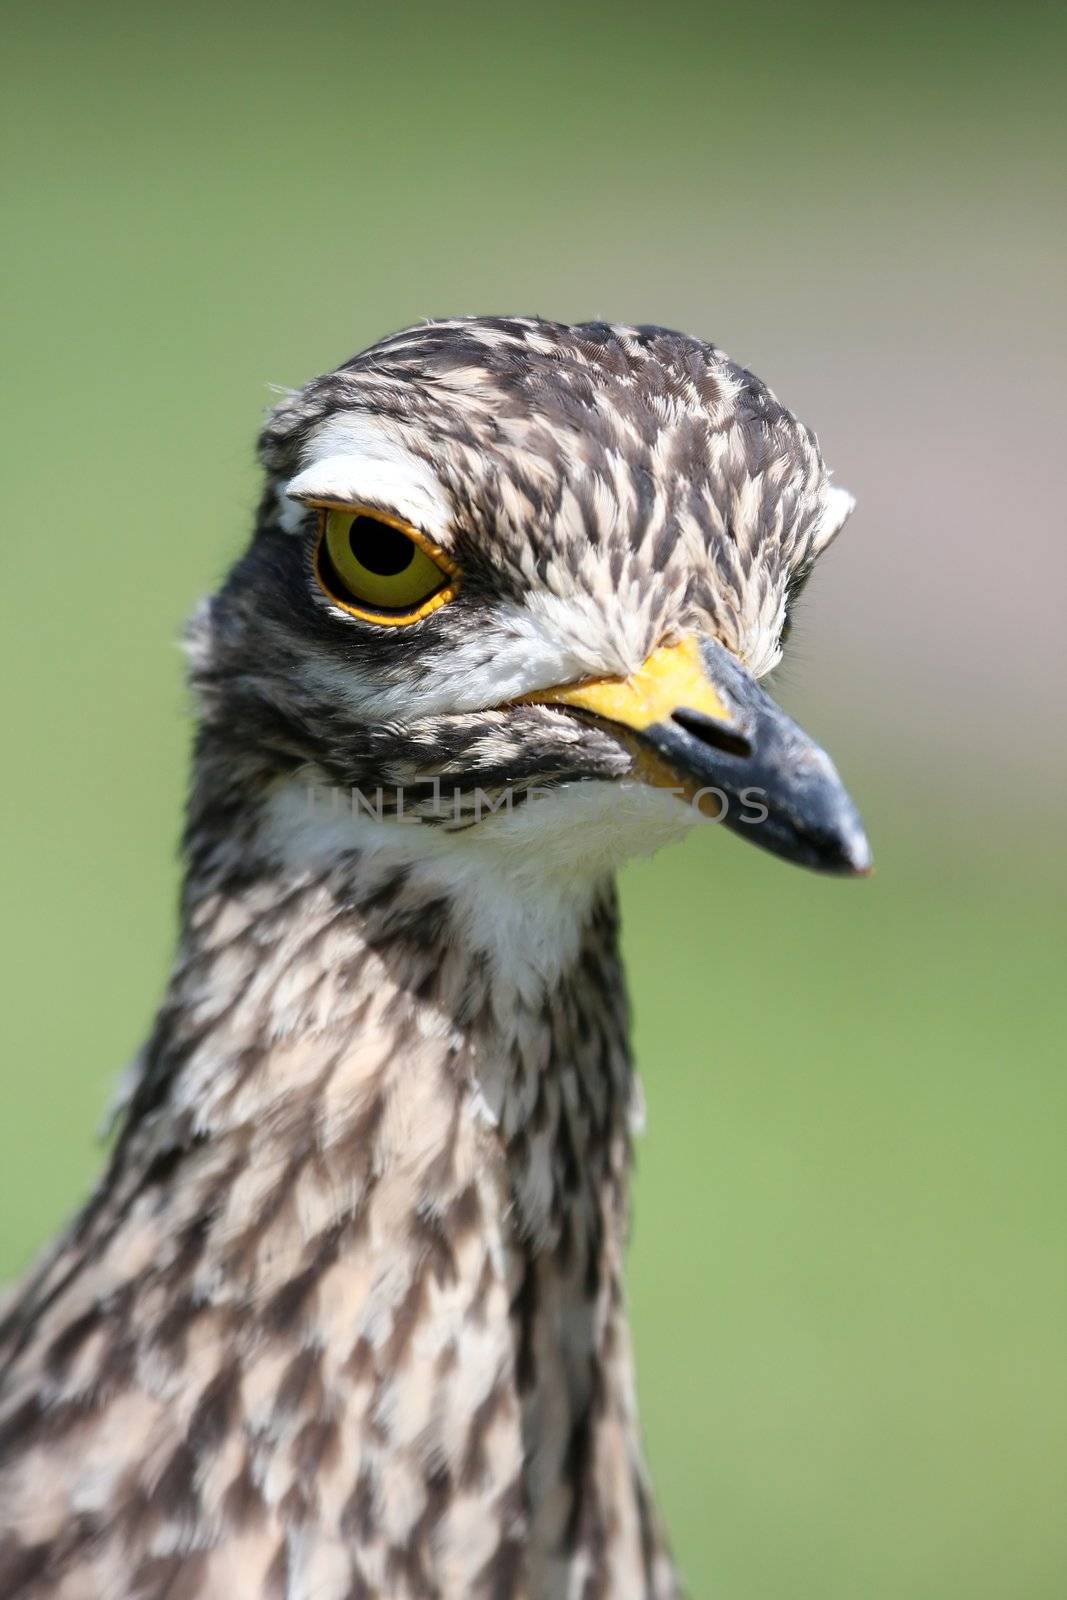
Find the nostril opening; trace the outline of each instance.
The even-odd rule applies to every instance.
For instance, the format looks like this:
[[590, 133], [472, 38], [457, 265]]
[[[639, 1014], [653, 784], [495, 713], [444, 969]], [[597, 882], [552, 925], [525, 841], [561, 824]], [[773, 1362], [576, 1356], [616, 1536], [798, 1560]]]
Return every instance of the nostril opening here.
[[748, 739], [734, 727], [704, 713], [682, 708], [672, 712], [672, 721], [703, 744], [733, 755], [748, 757], [752, 755], [752, 746]]

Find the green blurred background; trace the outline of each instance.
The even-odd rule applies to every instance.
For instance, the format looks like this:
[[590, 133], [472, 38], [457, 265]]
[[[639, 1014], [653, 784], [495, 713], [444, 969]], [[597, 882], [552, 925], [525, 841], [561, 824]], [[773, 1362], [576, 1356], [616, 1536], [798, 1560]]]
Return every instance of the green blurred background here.
[[1053, 6], [333, 6], [311, 3], [266, 8], [6, 7], [2, 93], [6, 281], [2, 361], [5, 517], [0, 629], [5, 747], [0, 1272], [17, 1271], [84, 1193], [102, 1156], [92, 1136], [116, 1073], [143, 1036], [168, 963], [188, 726], [176, 640], [182, 618], [243, 544], [257, 487], [250, 444], [273, 384], [294, 384], [420, 315], [513, 310], [670, 323], [715, 338], [809, 420], [860, 509], [809, 591], [778, 694], [835, 753], [867, 815], [878, 876], [856, 885], [810, 879], [711, 829], [625, 876], [624, 912], [650, 1126], [640, 1149], [631, 1281], [645, 1429], [663, 1508], [693, 1593], [742, 1600], [1060, 1600], [1067, 1591], [1067, 1278], [1064, 1251], [1064, 811], [1063, 246], [1064, 27]]

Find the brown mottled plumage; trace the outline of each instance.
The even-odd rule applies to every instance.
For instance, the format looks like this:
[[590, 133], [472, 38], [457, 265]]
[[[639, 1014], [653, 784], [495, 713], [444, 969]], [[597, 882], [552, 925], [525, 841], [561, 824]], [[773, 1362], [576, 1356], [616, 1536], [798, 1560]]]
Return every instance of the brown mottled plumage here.
[[[851, 505], [829, 482], [814, 439], [757, 380], [706, 343], [663, 330], [489, 318], [431, 324], [391, 337], [280, 404], [260, 439], [267, 480], [252, 545], [189, 629], [200, 721], [188, 815], [180, 945], [166, 997], [136, 1072], [108, 1173], [85, 1209], [21, 1287], [0, 1330], [0, 1593], [8, 1600], [286, 1600], [667, 1598], [679, 1589], [651, 1507], [638, 1441], [621, 1275], [634, 1084], [617, 947], [613, 868], [684, 831], [697, 813], [663, 781], [721, 785], [738, 833], [753, 821], [736, 811], [749, 789], [767, 798], [751, 838], [808, 865], [864, 870], [863, 834], [831, 766], [754, 684], [777, 659], [791, 599]], [[360, 620], [315, 576], [320, 504], [357, 506], [415, 529], [459, 574], [456, 597], [406, 627]], [[600, 680], [633, 684], [647, 660], [674, 665], [688, 640], [717, 700], [658, 716], [600, 714]], [[563, 686], [593, 682], [582, 703], [551, 698]]]

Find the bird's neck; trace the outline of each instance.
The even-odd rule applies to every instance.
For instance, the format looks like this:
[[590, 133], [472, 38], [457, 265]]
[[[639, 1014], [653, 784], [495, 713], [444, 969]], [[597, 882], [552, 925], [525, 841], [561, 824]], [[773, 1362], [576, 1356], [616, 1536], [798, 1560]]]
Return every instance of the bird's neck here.
[[[485, 1593], [562, 1594], [591, 1561], [619, 1569], [620, 1594], [659, 1594], [662, 1581], [637, 1444], [620, 1279], [633, 1092], [612, 883], [564, 874], [547, 883], [442, 845], [413, 851], [393, 823], [332, 832], [320, 814], [302, 838], [287, 799], [267, 829], [237, 840], [193, 826], [180, 952], [96, 1218], [87, 1221], [86, 1251], [133, 1213], [154, 1217], [144, 1249], [183, 1253], [166, 1316], [206, 1301], [239, 1316], [217, 1321], [218, 1338], [255, 1336], [263, 1368], [293, 1389], [284, 1406], [265, 1388], [259, 1422], [290, 1442], [310, 1424], [357, 1441], [314, 1460], [318, 1515], [340, 1529], [358, 1501], [414, 1506], [451, 1519], [436, 1539], [473, 1573], [524, 1558], [523, 1586], [486, 1588]], [[307, 1353], [300, 1384], [290, 1370], [295, 1351]]]
[[153, 1142], [253, 1140], [263, 1160], [248, 1158], [262, 1186], [277, 1165], [291, 1182], [307, 1163], [323, 1162], [338, 1174], [337, 1217], [322, 1216], [324, 1226], [373, 1201], [380, 1182], [410, 1184], [410, 1212], [444, 1211], [449, 1182], [490, 1173], [500, 1186], [501, 1222], [513, 1247], [565, 1261], [588, 1240], [600, 1245], [619, 1220], [602, 1210], [608, 1193], [620, 1206], [629, 1160], [629, 1126], [634, 1093], [613, 881], [515, 882], [496, 863], [435, 852], [427, 859], [372, 832], [362, 848], [297, 860], [269, 858], [187, 885], [179, 953], [152, 1039], [142, 1061], [120, 1165], [151, 1128]]

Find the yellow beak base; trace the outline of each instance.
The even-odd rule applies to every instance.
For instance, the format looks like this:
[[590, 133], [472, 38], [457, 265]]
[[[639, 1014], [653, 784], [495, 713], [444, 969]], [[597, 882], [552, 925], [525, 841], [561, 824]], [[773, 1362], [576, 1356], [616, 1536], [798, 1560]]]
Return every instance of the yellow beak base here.
[[733, 717], [707, 677], [696, 639], [691, 637], [676, 644], [661, 646], [648, 657], [639, 669], [626, 679], [601, 679], [534, 692], [522, 698], [528, 702], [560, 704], [591, 712], [607, 721], [641, 732], [656, 723], [667, 721], [675, 709], [685, 707], [731, 725]]

